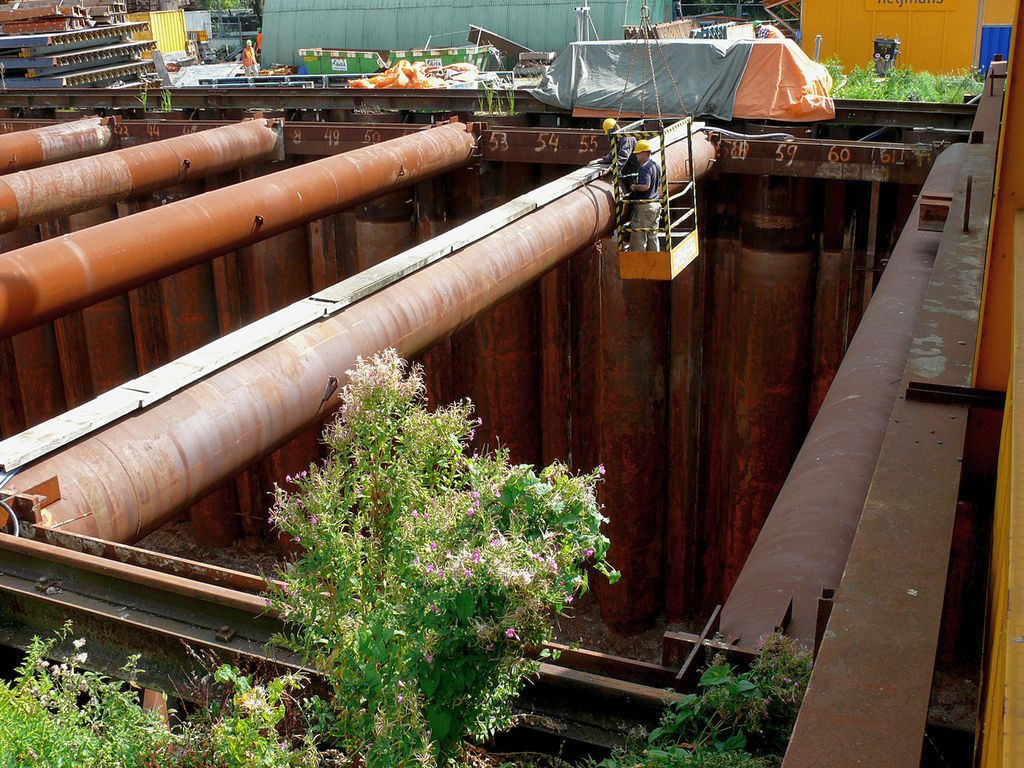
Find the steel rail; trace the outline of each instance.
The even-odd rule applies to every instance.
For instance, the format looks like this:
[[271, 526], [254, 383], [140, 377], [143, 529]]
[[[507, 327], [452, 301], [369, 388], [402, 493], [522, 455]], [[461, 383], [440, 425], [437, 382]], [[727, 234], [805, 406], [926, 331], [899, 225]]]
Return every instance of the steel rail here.
[[[37, 511], [36, 522], [119, 542], [132, 542], [174, 517], [181, 510], [312, 424], [327, 417], [339, 405], [331, 383], [343, 380], [357, 358], [390, 346], [409, 357], [458, 329], [611, 230], [614, 204], [610, 183], [603, 180], [585, 186], [512, 223], [497, 232], [369, 296], [341, 312], [274, 343], [153, 406], [24, 468], [4, 490], [27, 493], [58, 476], [61, 496]], [[693, 141], [698, 178], [713, 164], [714, 148], [704, 138]], [[668, 174], [677, 179], [687, 178], [685, 151], [674, 147], [668, 151]]]
[[[0, 535], [4, 566], [0, 576], [0, 643], [26, 648], [33, 636], [45, 636], [70, 619], [76, 636], [86, 636], [89, 668], [117, 677], [132, 654], [141, 653], [136, 680], [144, 686], [186, 699], [193, 693], [185, 683], [190, 676], [201, 677], [215, 664], [229, 662], [276, 674], [301, 672], [315, 691], [325, 685], [317, 671], [304, 665], [300, 658], [277, 647], [272, 640], [287, 628], [280, 619], [267, 613], [262, 599], [192, 580], [177, 577], [46, 544]], [[565, 733], [561, 736], [588, 747], [605, 747], [625, 739], [629, 727], [654, 725], [665, 706], [682, 697], [670, 688], [673, 669], [594, 652], [566, 649], [564, 661], [540, 664], [538, 676], [527, 688], [524, 706], [538, 713], [554, 715], [580, 733]], [[587, 717], [563, 717], [566, 701], [573, 701], [572, 709], [587, 711]], [[56, 656], [72, 654], [70, 638], [55, 650]]]
[[282, 122], [257, 119], [216, 128], [210, 130], [23, 171], [0, 178], [0, 233], [121, 201], [131, 196], [144, 194], [177, 183], [221, 173], [251, 163], [283, 155], [280, 130]]
[[361, 202], [469, 163], [474, 153], [474, 139], [463, 124], [455, 123], [256, 178], [18, 249], [0, 256], [0, 337], [9, 336], [202, 262]]
[[29, 169], [90, 155], [110, 149], [113, 141], [112, 121], [107, 118], [94, 117], [59, 123], [53, 125], [0, 135], [0, 174]]

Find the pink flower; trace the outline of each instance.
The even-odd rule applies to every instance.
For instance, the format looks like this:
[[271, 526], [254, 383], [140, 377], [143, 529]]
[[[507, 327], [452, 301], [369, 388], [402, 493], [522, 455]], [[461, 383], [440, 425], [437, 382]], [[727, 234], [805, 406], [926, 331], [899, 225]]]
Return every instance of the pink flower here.
[[584, 552], [584, 556], [585, 558], [589, 558], [593, 556], [595, 554], [595, 550], [592, 548], [587, 548]]
[[434, 658], [432, 654], [428, 653], [427, 655], [426, 653], [425, 659], [428, 664], [432, 664]]
[[430, 541], [429, 546], [432, 551], [436, 551], [437, 549], [437, 545], [435, 542], [431, 542]]
[[421, 560], [419, 556], [416, 556], [413, 561], [413, 562], [415, 565], [419, 565], [421, 562]]
[[435, 566], [431, 563], [426, 566], [426, 571], [429, 573], [433, 573], [435, 570]]
[[486, 650], [489, 651], [493, 650], [494, 646], [493, 643], [488, 643], [486, 647]]
[[568, 605], [572, 603], [574, 599], [572, 595], [568, 595], [565, 599], [564, 603]]
[[472, 502], [473, 507], [478, 509], [480, 506], [480, 502], [478, 499], [474, 499]]
[[476, 514], [476, 510], [474, 508], [471, 508], [467, 509], [466, 514], [468, 517], [472, 517]]
[[417, 518], [418, 520], [419, 515], [418, 511], [415, 509], [413, 509], [411, 514], [413, 518]]
[[404, 699], [404, 698], [402, 694], [398, 694], [397, 696], [397, 700], [400, 704]]
[[264, 602], [265, 606], [270, 606], [271, 602], [270, 598], [264, 598]]
[[398, 680], [397, 683], [398, 687], [402, 688], [405, 687], [405, 683], [401, 680]]
[[294, 543], [300, 543], [301, 541], [301, 537], [299, 536], [294, 537]]
[[316, 526], [318, 523], [318, 518], [315, 515], [311, 516], [310, 521], [313, 526]]
[[468, 569], [464, 569], [463, 573], [464, 577], [469, 578], [473, 575], [472, 571]]
[[440, 615], [440, 611], [436, 604], [432, 603], [429, 607], [429, 610], [437, 615]]
[[474, 549], [471, 557], [471, 562], [475, 563], [479, 563], [481, 558], [479, 548]]
[[517, 634], [514, 628], [510, 627], [506, 629], [505, 634], [509, 639], [519, 639]]
[[480, 493], [476, 491], [474, 491], [470, 494], [473, 499], [479, 499], [480, 497]]
[[490, 541], [490, 545], [494, 548], [495, 548], [499, 547], [501, 543], [500, 539], [496, 538], [495, 538]]
[[598, 472], [600, 476], [604, 476], [606, 473], [606, 469], [602, 462], [598, 467]]

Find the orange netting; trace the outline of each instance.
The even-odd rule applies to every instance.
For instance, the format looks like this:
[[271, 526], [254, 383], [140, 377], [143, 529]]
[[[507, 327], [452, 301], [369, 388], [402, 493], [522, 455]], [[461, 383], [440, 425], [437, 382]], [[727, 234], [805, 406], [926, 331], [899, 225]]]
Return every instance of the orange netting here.
[[398, 61], [395, 65], [375, 76], [351, 81], [348, 85], [353, 88], [378, 89], [397, 88], [444, 88], [449, 80], [474, 79], [478, 71], [478, 67], [467, 63], [455, 63], [445, 66], [428, 66], [422, 62], [410, 62], [404, 59]]

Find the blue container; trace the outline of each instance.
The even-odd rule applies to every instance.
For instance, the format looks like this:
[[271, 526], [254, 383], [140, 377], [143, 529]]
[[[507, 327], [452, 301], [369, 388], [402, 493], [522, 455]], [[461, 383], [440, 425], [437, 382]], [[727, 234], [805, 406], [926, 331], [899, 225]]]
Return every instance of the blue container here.
[[982, 29], [979, 56], [978, 67], [981, 72], [987, 72], [993, 59], [997, 55], [1002, 55], [1003, 59], [1008, 59], [1010, 50], [1012, 25], [984, 25]]

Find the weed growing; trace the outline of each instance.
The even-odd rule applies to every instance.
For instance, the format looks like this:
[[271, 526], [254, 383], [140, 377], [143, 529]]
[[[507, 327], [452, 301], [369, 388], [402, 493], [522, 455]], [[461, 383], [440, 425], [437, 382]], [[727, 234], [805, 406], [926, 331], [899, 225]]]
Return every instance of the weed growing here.
[[949, 75], [936, 75], [926, 72], [916, 72], [910, 68], [896, 68], [886, 77], [878, 77], [873, 66], [856, 67], [847, 75], [838, 59], [830, 59], [825, 65], [833, 79], [832, 97], [838, 99], [936, 102], [945, 103], [963, 103], [964, 97], [981, 93], [985, 79], [970, 69]]
[[284, 584], [269, 600], [294, 629], [279, 642], [298, 652], [326, 676], [334, 695], [322, 708], [332, 720], [329, 736], [352, 755], [361, 755], [369, 768], [403, 765], [444, 765], [455, 757], [465, 736], [484, 738], [509, 725], [512, 701], [537, 663], [524, 659], [523, 646], [539, 646], [551, 638], [551, 614], [565, 611], [587, 587], [587, 565], [614, 580], [617, 576], [605, 560], [610, 542], [599, 532], [603, 519], [593, 491], [603, 469], [578, 477], [558, 463], [536, 473], [532, 467], [510, 465], [506, 451], [471, 456], [467, 448], [477, 426], [468, 400], [432, 411], [427, 410], [421, 369], [406, 364], [391, 350], [359, 363], [350, 374], [338, 420], [325, 434], [331, 458], [296, 477], [297, 493], [278, 492], [274, 522], [305, 550], [280, 576]]

